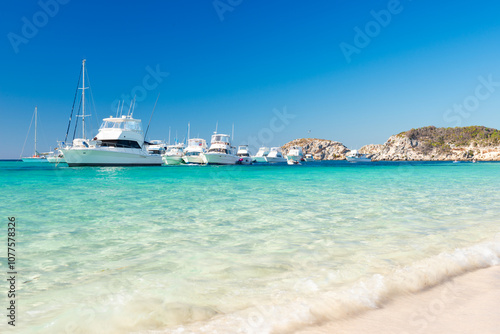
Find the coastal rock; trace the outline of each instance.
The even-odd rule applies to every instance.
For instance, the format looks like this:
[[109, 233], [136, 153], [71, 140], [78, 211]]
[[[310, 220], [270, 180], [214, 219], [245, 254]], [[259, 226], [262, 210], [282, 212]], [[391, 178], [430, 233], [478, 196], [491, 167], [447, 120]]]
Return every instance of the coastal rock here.
[[286, 155], [292, 146], [298, 146], [302, 147], [304, 154], [311, 153], [316, 160], [345, 160], [345, 154], [349, 152], [348, 148], [340, 142], [323, 139], [309, 138], [302, 138], [300, 139], [296, 139], [282, 146], [282, 150], [284, 155]]
[[391, 136], [384, 145], [379, 146], [375, 145], [368, 145], [362, 148], [374, 161], [380, 160], [393, 161], [452, 161], [456, 160], [463, 161], [469, 160], [486, 161], [500, 161], [500, 131], [493, 129], [479, 126], [459, 128], [438, 128], [431, 126], [423, 128], [414, 129]]

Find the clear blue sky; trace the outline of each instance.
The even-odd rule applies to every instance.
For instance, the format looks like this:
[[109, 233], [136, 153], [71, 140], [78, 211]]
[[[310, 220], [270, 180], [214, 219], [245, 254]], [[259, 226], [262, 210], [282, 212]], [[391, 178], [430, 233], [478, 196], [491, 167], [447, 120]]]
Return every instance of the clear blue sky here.
[[[169, 126], [180, 139], [185, 138], [187, 123], [191, 121], [191, 134], [209, 138], [218, 120], [219, 132], [231, 133], [231, 125], [235, 123], [235, 144], [244, 144], [254, 137], [258, 143], [274, 146], [302, 136], [337, 140], [354, 149], [370, 143], [383, 143], [391, 135], [411, 128], [432, 125], [438, 126], [477, 125], [500, 128], [500, 3], [496, 1], [433, 1], [427, 0], [399, 1], [283, 1], [230, 0], [210, 1], [115, 1], [43, 0], [38, 1], [5, 1], [0, 12], [0, 115], [0, 158], [16, 158], [20, 155], [34, 108], [39, 106], [39, 151], [45, 151], [64, 138], [82, 59], [86, 59], [96, 110], [92, 110], [94, 135], [101, 118], [114, 114], [116, 100], [133, 92], [144, 93], [133, 114], [147, 125], [156, 97], [160, 96], [148, 137], [152, 139], [167, 139]], [[295, 116], [284, 125], [272, 110], [284, 111]], [[170, 73], [160, 77], [157, 86], [153, 77], [148, 77], [148, 68]], [[33, 133], [26, 144], [25, 154], [30, 154], [33, 146]], [[468, 109], [453, 109], [454, 104], [466, 104]], [[373, 13], [379, 13], [378, 23]]]

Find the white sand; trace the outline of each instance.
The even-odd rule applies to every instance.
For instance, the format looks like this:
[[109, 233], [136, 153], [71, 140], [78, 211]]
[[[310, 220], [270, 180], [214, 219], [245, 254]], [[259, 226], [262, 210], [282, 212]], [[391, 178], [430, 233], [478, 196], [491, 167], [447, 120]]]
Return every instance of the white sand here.
[[459, 333], [468, 334], [472, 333], [489, 334], [500, 334], [500, 266], [495, 266], [470, 273], [457, 277], [450, 281], [420, 293], [396, 298], [382, 308], [366, 312], [358, 316], [346, 320], [327, 323], [321, 326], [306, 328], [296, 332], [301, 334], [328, 333], [340, 334], [345, 333], [375, 333], [407, 334], [420, 333], [424, 334], [434, 333], [438, 334], [451, 333], [455, 334]]

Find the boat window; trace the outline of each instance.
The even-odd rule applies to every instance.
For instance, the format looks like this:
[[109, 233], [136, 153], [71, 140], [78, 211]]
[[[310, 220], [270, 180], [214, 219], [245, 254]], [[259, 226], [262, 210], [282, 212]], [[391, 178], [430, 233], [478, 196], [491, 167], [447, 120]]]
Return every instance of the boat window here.
[[141, 148], [138, 142], [130, 140], [102, 140], [101, 142], [101, 146], [104, 147], [108, 147], [127, 148], [135, 148], [139, 149]]

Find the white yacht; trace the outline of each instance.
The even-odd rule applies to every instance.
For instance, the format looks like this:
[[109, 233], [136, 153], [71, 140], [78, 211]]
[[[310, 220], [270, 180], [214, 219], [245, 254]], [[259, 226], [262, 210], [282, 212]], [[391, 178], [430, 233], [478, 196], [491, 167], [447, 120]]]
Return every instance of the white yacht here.
[[46, 156], [47, 161], [51, 163], [65, 163], [66, 161], [63, 154], [60, 149], [58, 149], [56, 148], [54, 152], [50, 152], [50, 154]]
[[180, 144], [172, 145], [167, 146], [167, 151], [162, 155], [163, 160], [166, 165], [179, 165], [184, 162], [183, 161], [183, 155], [184, 145], [185, 144], [181, 143]]
[[306, 155], [305, 153], [304, 160], [307, 162], [311, 162], [315, 161], [315, 160], [312, 154], [311, 153], [307, 153]]
[[61, 149], [67, 164], [71, 167], [78, 166], [158, 166], [162, 165], [162, 160], [160, 154], [150, 154], [145, 148], [141, 120], [132, 118], [132, 116], [123, 116], [119, 118], [110, 117], [104, 119], [98, 133], [93, 140], [77, 139], [73, 140], [73, 146]]
[[304, 161], [304, 157], [302, 149], [302, 147], [298, 146], [292, 146], [288, 152], [287, 157], [287, 163], [290, 165], [299, 164]]
[[37, 107], [35, 107], [34, 115], [35, 121], [35, 127], [34, 148], [34, 152], [33, 156], [29, 157], [23, 157], [21, 158], [23, 162], [38, 163], [44, 163], [48, 162], [45, 155], [40, 155], [37, 150]]
[[147, 143], [145, 143], [145, 147], [149, 154], [157, 154], [161, 155], [165, 153], [167, 146], [167, 144], [162, 140], [151, 140]]
[[350, 162], [356, 163], [357, 162], [371, 162], [371, 159], [365, 156], [367, 155], [359, 153], [358, 152], [357, 150], [351, 150], [346, 156], [346, 160]]
[[271, 163], [284, 163], [288, 160], [283, 156], [282, 152], [281, 147], [272, 147], [269, 153], [265, 158], [266, 162]]
[[96, 136], [91, 140], [85, 139], [85, 88], [85, 60], [82, 61], [82, 97], [81, 101], [82, 119], [82, 138], [73, 139], [73, 145], [61, 149], [67, 164], [71, 167], [82, 166], [162, 166], [162, 160], [160, 154], [149, 154], [145, 147], [144, 135], [141, 120], [132, 118], [133, 112], [132, 106], [135, 104], [135, 99], [131, 104], [129, 114], [118, 117], [110, 117], [104, 119]]
[[270, 152], [268, 147], [260, 147], [256, 155], [252, 157], [254, 162], [266, 162], [266, 158]]
[[240, 158], [236, 155], [235, 148], [231, 146], [230, 140], [230, 136], [225, 134], [218, 134], [216, 131], [212, 136], [211, 141], [211, 145], [208, 151], [202, 154], [204, 162], [208, 164], [230, 165], [234, 165]]
[[237, 162], [239, 164], [245, 165], [249, 165], [253, 163], [253, 160], [249, 153], [248, 146], [249, 145], [240, 145], [238, 148], [237, 155], [239, 158]]
[[188, 140], [188, 145], [184, 151], [183, 160], [186, 164], [204, 164], [202, 153], [206, 152], [207, 145], [205, 139], [197, 138], [192, 138]]

